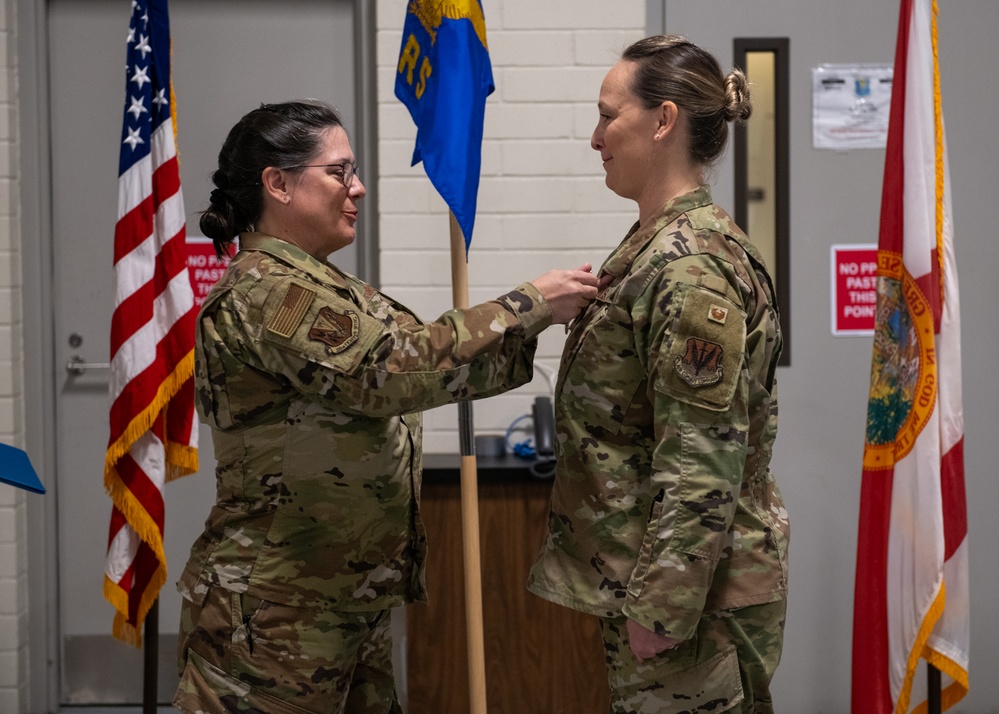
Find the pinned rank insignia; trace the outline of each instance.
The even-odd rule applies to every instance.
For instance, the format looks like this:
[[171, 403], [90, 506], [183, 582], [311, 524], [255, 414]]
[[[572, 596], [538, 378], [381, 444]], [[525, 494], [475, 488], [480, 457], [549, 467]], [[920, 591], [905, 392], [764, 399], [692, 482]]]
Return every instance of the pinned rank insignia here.
[[723, 349], [721, 345], [701, 338], [691, 337], [687, 339], [684, 355], [674, 358], [674, 369], [683, 381], [692, 387], [701, 387], [715, 384], [721, 381], [723, 376], [723, 369], [722, 365]]
[[728, 313], [728, 308], [712, 304], [708, 310], [708, 320], [709, 320], [718, 324], [725, 324]]
[[339, 353], [345, 350], [358, 339], [359, 320], [355, 312], [348, 310], [341, 314], [336, 313], [329, 306], [324, 306], [320, 310], [308, 334], [309, 339], [326, 344], [332, 354]]

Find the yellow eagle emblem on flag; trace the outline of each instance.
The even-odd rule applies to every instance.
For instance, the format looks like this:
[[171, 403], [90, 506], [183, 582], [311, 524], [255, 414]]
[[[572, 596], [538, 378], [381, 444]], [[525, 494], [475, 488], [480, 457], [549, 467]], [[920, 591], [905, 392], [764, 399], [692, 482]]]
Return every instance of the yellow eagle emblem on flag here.
[[443, 18], [454, 20], [465, 19], [470, 20], [474, 28], [476, 35], [484, 47], [488, 50], [485, 21], [481, 5], [477, 0], [454, 0], [450, 1], [434, 0], [410, 0], [408, 12], [415, 15], [430, 36], [432, 41], [436, 41], [436, 31], [440, 26]]

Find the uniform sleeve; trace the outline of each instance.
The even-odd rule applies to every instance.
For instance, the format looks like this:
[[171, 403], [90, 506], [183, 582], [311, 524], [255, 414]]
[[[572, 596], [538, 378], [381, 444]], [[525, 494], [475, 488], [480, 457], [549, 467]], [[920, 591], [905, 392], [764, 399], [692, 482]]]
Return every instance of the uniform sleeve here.
[[727, 284], [719, 276], [711, 276], [693, 283], [667, 281], [655, 294], [668, 296], [669, 307], [660, 311], [662, 322], [654, 326], [649, 359], [649, 387], [657, 436], [651, 463], [649, 518], [635, 569], [628, 586], [624, 614], [651, 630], [678, 639], [689, 639], [696, 631], [720, 556], [728, 542], [743, 478], [749, 422], [746, 405], [747, 381], [743, 367], [746, 344], [746, 314], [718, 287]]
[[550, 307], [533, 285], [527, 283], [494, 300], [467, 309], [448, 311], [433, 323], [424, 323], [386, 302], [375, 315], [364, 309], [345, 292], [321, 289], [313, 283], [292, 279], [273, 284], [259, 298], [259, 315], [246, 318], [259, 340], [248, 339], [248, 362], [262, 370], [280, 376], [292, 390], [334, 403], [339, 410], [371, 416], [389, 416], [432, 408], [455, 401], [486, 397], [518, 386], [531, 380], [538, 334], [553, 322]]

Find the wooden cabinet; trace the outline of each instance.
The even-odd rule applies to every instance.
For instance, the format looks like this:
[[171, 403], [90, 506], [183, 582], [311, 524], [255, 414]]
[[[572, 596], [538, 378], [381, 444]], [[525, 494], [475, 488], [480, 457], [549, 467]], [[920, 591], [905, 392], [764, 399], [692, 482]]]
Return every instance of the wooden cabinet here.
[[[479, 459], [479, 508], [487, 698], [489, 714], [606, 714], [609, 708], [602, 643], [596, 618], [550, 603], [526, 591], [526, 577], [546, 533], [551, 481], [534, 479], [515, 457], [492, 460]], [[469, 709], [462, 545], [461, 499], [457, 456], [427, 455], [421, 505], [430, 543], [427, 575], [431, 604], [407, 607], [408, 637], [407, 648], [408, 714], [467, 714]]]

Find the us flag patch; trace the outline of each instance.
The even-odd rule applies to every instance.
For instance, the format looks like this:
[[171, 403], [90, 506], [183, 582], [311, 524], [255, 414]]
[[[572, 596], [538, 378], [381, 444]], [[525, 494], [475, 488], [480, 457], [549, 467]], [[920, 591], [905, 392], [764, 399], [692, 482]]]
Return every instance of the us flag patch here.
[[289, 288], [281, 304], [267, 326], [269, 331], [286, 338], [291, 337], [301, 322], [315, 296], [315, 291], [293, 283]]

